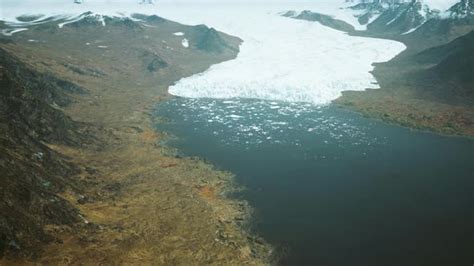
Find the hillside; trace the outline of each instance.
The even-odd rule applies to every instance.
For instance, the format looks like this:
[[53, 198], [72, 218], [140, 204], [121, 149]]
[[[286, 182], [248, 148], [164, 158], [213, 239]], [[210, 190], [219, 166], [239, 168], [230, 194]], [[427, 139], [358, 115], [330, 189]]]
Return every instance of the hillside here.
[[43, 75], [29, 68], [4, 50], [0, 48], [0, 83], [2, 88], [0, 96], [0, 115], [1, 147], [0, 170], [2, 174], [0, 189], [2, 200], [0, 204], [0, 237], [2, 245], [0, 245], [0, 256], [13, 255], [36, 256], [41, 246], [55, 239], [44, 231], [45, 224], [64, 225], [78, 224], [81, 220], [79, 213], [69, 202], [57, 195], [68, 188], [79, 192], [83, 186], [75, 182], [71, 177], [79, 172], [79, 168], [73, 164], [64, 156], [49, 148], [45, 143], [60, 143], [73, 146], [87, 143], [87, 133], [83, 131], [84, 125], [73, 121], [59, 109], [71, 104], [70, 93], [85, 93], [81, 88], [69, 82], [61, 80], [49, 75]]
[[204, 71], [212, 64], [235, 58], [241, 40], [204, 26], [186, 26], [155, 16], [111, 17], [88, 12], [74, 17], [23, 17], [15, 24], [0, 22], [3, 34], [0, 38], [0, 82], [2, 86], [0, 97], [0, 120], [1, 140], [0, 171], [4, 174], [1, 183], [0, 224], [0, 264], [60, 264], [66, 262], [70, 264], [128, 264], [132, 263], [155, 264], [207, 264], [260, 264], [268, 259], [268, 245], [247, 232], [244, 226], [250, 210], [244, 202], [228, 199], [225, 195], [233, 189], [231, 175], [216, 170], [198, 159], [177, 156], [175, 151], [163, 145], [169, 137], [154, 131], [151, 120], [152, 106], [168, 96], [166, 89], [180, 78]]
[[474, 105], [474, 48], [474, 31], [470, 31], [472, 32], [447, 44], [426, 50], [419, 54], [416, 58], [423, 63], [428, 64], [430, 63], [435, 64], [425, 72], [435, 78], [438, 82], [447, 83], [451, 85], [445, 88], [453, 91], [444, 92], [444, 95], [449, 94], [455, 95], [464, 100], [471, 105]]

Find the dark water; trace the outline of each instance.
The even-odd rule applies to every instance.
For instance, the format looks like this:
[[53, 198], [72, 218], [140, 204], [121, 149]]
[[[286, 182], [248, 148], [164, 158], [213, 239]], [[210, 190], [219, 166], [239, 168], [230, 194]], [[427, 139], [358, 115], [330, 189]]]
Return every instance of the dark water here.
[[180, 138], [172, 143], [187, 155], [198, 155], [211, 161], [219, 167], [234, 172], [238, 181], [249, 189], [241, 195], [257, 210], [254, 230], [275, 246], [289, 251], [280, 264], [287, 265], [335, 265], [339, 266], [382, 265], [474, 265], [474, 140], [446, 137], [410, 130], [363, 118], [357, 114], [332, 107], [317, 108], [309, 105], [243, 100], [226, 101], [205, 99], [193, 100], [176, 98], [158, 106], [157, 115], [169, 118], [170, 122], [159, 127], [171, 132]]

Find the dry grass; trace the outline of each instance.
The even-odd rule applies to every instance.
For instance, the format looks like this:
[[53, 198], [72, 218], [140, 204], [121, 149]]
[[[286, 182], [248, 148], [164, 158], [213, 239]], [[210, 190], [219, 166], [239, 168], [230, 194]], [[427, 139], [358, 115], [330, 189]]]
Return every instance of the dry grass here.
[[412, 90], [402, 88], [395, 90], [384, 88], [379, 90], [373, 90], [362, 92], [345, 92], [342, 97], [336, 100], [336, 103], [355, 110], [368, 116], [378, 118], [388, 122], [408, 127], [432, 131], [444, 134], [470, 136], [474, 136], [474, 111], [470, 106], [450, 104], [440, 102], [421, 98], [415, 94]]

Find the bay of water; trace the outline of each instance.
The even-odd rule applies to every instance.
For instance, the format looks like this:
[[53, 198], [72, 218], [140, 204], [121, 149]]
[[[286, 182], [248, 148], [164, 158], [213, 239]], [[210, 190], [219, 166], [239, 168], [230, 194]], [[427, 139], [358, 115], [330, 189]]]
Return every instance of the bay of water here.
[[170, 143], [186, 155], [203, 157], [220, 168], [233, 172], [238, 182], [248, 189], [236, 196], [247, 200], [256, 211], [253, 230], [272, 244], [283, 256], [279, 264], [287, 265], [472, 265], [474, 261], [474, 140], [465, 138], [448, 137], [408, 129], [365, 118], [358, 114], [332, 106], [319, 107], [307, 104], [235, 99], [226, 100], [173, 98], [157, 106], [156, 115], [167, 118], [169, 122], [157, 125], [158, 129], [168, 131], [179, 137]]

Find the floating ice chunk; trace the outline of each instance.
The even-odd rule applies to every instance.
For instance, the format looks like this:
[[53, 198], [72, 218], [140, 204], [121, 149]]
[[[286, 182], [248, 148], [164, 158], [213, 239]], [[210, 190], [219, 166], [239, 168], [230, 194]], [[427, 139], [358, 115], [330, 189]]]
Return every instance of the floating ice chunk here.
[[182, 32], [176, 32], [174, 33], [173, 34], [173, 35], [178, 36], [182, 36], [186, 35]]
[[234, 119], [239, 119], [243, 117], [241, 116], [232, 114], [227, 116], [227, 117]]
[[186, 48], [190, 47], [189, 46], [189, 42], [186, 38], [182, 40], [182, 46]]
[[108, 46], [100, 45], [96, 47], [104, 49], [108, 48]]

